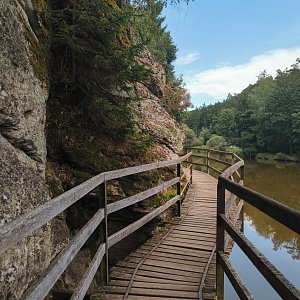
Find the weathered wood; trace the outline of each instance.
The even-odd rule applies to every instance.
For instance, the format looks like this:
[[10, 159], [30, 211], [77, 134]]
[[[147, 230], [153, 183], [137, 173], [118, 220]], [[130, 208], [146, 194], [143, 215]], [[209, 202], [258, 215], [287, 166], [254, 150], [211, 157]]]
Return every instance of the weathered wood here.
[[175, 160], [162, 161], [143, 165], [132, 167], [116, 170], [103, 173], [105, 174], [105, 180], [109, 180], [116, 179], [123, 177], [140, 173], [153, 170], [156, 169], [175, 165], [180, 162], [179, 159]]
[[235, 163], [235, 164], [225, 170], [221, 175], [221, 177], [226, 178], [228, 178], [240, 168], [244, 165], [244, 161], [242, 160]]
[[39, 300], [44, 298], [67, 267], [84, 244], [98, 226], [104, 217], [104, 210], [100, 209], [91, 219], [75, 236], [68, 244], [55, 258], [51, 263], [48, 268], [45, 269], [39, 279], [34, 283], [30, 287], [27, 291], [23, 294], [22, 299], [31, 300]]
[[[180, 197], [180, 199], [177, 203], [177, 216], [180, 217], [181, 217], [181, 183], [180, 180], [177, 184], [177, 196]], [[181, 164], [179, 164], [181, 163], [177, 164], [177, 177], [179, 177], [180, 179], [181, 169]]]
[[[219, 218], [220, 214], [224, 214], [225, 216], [225, 190], [223, 186], [218, 182], [217, 191], [217, 234], [216, 247], [216, 251], [219, 251], [224, 252], [225, 248], [225, 236], [224, 238], [225, 231], [223, 226]], [[221, 265], [217, 263], [216, 274], [217, 299], [223, 299], [224, 295], [224, 271]]]
[[225, 255], [223, 252], [217, 252], [217, 261], [222, 267], [231, 283], [234, 288], [240, 299], [245, 300], [250, 300], [254, 299], [253, 297], [247, 288], [238, 275], [234, 268], [231, 264], [229, 260]]
[[63, 211], [92, 190], [104, 181], [104, 175], [100, 174], [77, 186], [57, 197], [49, 201], [30, 212], [25, 214], [19, 218], [11, 222], [11, 223], [0, 226], [0, 254], [13, 246], [24, 238], [29, 235], [42, 226], [48, 222]]
[[181, 163], [186, 160], [192, 155], [192, 151], [190, 152], [185, 155], [181, 157], [180, 156], [179, 162]]
[[107, 208], [108, 214], [109, 214], [124, 208], [139, 202], [152, 196], [166, 189], [179, 182], [179, 178], [177, 177], [163, 183], [156, 187], [149, 189], [145, 191], [132, 196], [118, 201], [114, 203], [109, 204]]
[[100, 277], [101, 283], [107, 285], [109, 281], [109, 275], [108, 254], [109, 256], [108, 249], [108, 217], [107, 206], [106, 181], [104, 181], [99, 187], [99, 208], [104, 210], [104, 219], [102, 223], [100, 223], [100, 243], [103, 243], [105, 246], [105, 251], [103, 260], [101, 261], [100, 270]]
[[[131, 290], [132, 295], [139, 295], [144, 297], [151, 296], [159, 296], [163, 298], [166, 297], [172, 297], [176, 299], [185, 299], [189, 298], [193, 299], [197, 296], [197, 292], [195, 291], [192, 292], [188, 291], [182, 291], [178, 290], [172, 291], [174, 290], [160, 289], [161, 290], [146, 288], [136, 288], [132, 287]], [[113, 290], [116, 293], [123, 293], [126, 291], [126, 287], [114, 287]]]
[[[219, 174], [222, 174], [222, 171], [219, 170], [210, 165], [208, 165], [208, 167]], [[211, 158], [210, 159], [211, 161]]]
[[[205, 267], [201, 280], [198, 292], [198, 298], [199, 300], [203, 300], [203, 292], [205, 284], [205, 280], [206, 280], [210, 265], [213, 259], [216, 249], [216, 244], [215, 244], [212, 250], [208, 260]], [[215, 299], [215, 294], [214, 297]]]
[[237, 196], [236, 195], [232, 193], [230, 197], [226, 202], [225, 207], [225, 214], [228, 214], [229, 213], [230, 209], [235, 202], [237, 198]]
[[[130, 299], [137, 292], [144, 300], [149, 297], [148, 293], [154, 286], [153, 291], [157, 299], [169, 299], [169, 296], [162, 296], [161, 290], [179, 291], [182, 295], [183, 299], [188, 299], [183, 292], [195, 287], [195, 293], [192, 299], [198, 299], [198, 290], [201, 278], [207, 262], [211, 255], [214, 245], [216, 233], [216, 227], [214, 223], [216, 222], [216, 180], [201, 172], [193, 171], [194, 182], [186, 197], [182, 209], [182, 217], [178, 224], [173, 226], [170, 234], [166, 237], [157, 246], [157, 240], [148, 243], [132, 254], [124, 261], [118, 263], [116, 267], [112, 269], [111, 278], [122, 280], [121, 285], [124, 289], [115, 289], [115, 287], [120, 287], [120, 283], [116, 282], [111, 282], [112, 286], [108, 287], [106, 291], [109, 295], [123, 294], [123, 299]], [[205, 300], [214, 295], [213, 285], [205, 285], [212, 290], [204, 289]], [[214, 282], [210, 271], [207, 274], [209, 282]], [[168, 284], [165, 289], [161, 286], [153, 283], [164, 284]], [[199, 186], [199, 176], [201, 178], [200, 189]], [[202, 196], [195, 196], [200, 192]], [[133, 278], [131, 278], [131, 274], [135, 274]], [[204, 185], [208, 189], [203, 189]], [[187, 208], [192, 205], [192, 209]], [[176, 290], [171, 288], [176, 286]], [[173, 296], [178, 299], [178, 295]]]
[[88, 268], [85, 272], [82, 278], [78, 284], [71, 298], [71, 300], [82, 300], [87, 292], [90, 285], [100, 265], [105, 253], [105, 244], [101, 244]]
[[226, 218], [224, 214], [219, 214], [218, 219], [222, 225], [228, 233], [248, 257], [260, 272], [272, 286], [283, 299], [300, 299], [300, 292], [294, 287], [292, 283], [287, 280], [281, 272], [272, 264], [269, 261], [242, 233], [229, 223], [228, 219]]
[[109, 248], [124, 238], [144, 225], [151, 220], [170, 207], [178, 201], [179, 203], [180, 199], [180, 196], [176, 196], [161, 206], [157, 208], [143, 217], [137, 221], [119, 231], [108, 238], [108, 248]]
[[261, 194], [250, 189], [233, 182], [224, 177], [220, 176], [219, 181], [222, 186], [239, 197], [245, 201], [279, 222], [299, 234], [300, 234], [300, 212], [286, 206], [268, 197]]
[[[187, 180], [186, 184], [185, 184], [183, 189], [182, 190], [180, 195], [183, 196], [187, 189], [190, 184], [189, 180], [188, 182]], [[179, 216], [179, 213], [178, 214]]]
[[192, 154], [192, 157], [201, 158], [207, 159], [206, 158], [208, 157], [206, 155], [194, 154]]
[[[199, 286], [195, 284], [193, 285], [176, 284], [172, 283], [162, 283], [146, 282], [142, 281], [142, 282], [137, 281], [133, 283], [132, 287], [142, 288], [159, 289], [171, 290], [192, 291], [197, 291]], [[127, 287], [128, 283], [127, 281], [115, 280], [114, 280], [110, 282], [110, 284], [116, 286], [120, 286]]]
[[228, 162], [218, 159], [211, 157], [210, 156], [210, 160], [217, 162], [218, 162], [225, 165], [229, 166], [233, 165], [229, 162]]
[[191, 169], [193, 165], [190, 161], [186, 161], [191, 164], [185, 169], [185, 170], [182, 175], [181, 174], [180, 180], [184, 180], [182, 179], [187, 178], [187, 174], [190, 172], [191, 175]]
[[190, 167], [189, 165], [190, 171], [190, 184], [193, 184], [193, 157], [191, 156], [189, 157]]

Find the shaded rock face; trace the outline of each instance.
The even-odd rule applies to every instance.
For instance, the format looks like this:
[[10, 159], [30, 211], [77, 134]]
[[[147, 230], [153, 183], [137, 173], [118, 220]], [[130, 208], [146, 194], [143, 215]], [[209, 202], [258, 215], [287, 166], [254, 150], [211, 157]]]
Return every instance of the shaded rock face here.
[[[0, 79], [0, 226], [9, 222], [49, 200], [48, 188], [44, 180], [46, 156], [45, 122], [46, 116], [46, 102], [48, 95], [46, 77], [41, 76], [42, 70], [47, 70], [45, 59], [39, 60], [42, 49], [32, 28], [33, 14], [32, 3], [28, 0], [0, 0], [0, 64], [1, 68]], [[68, 235], [63, 216], [59, 217], [44, 226], [26, 239], [2, 254], [0, 258], [0, 299], [19, 299], [30, 283], [36, 279], [61, 249]]]
[[[47, 224], [20, 243], [1, 255], [0, 264], [0, 299], [19, 299], [23, 292], [33, 280], [37, 278], [41, 273], [49, 264], [65, 243], [68, 234], [63, 217], [60, 217]], [[39, 172], [32, 167], [20, 161], [15, 149], [6, 139], [0, 136], [0, 179], [0, 219], [1, 225], [13, 220], [49, 199], [48, 190], [46, 185], [41, 177]]]
[[44, 132], [46, 112], [46, 101], [48, 94], [46, 84], [37, 77], [36, 71], [34, 63], [38, 64], [42, 63], [36, 61], [37, 56], [37, 52], [42, 51], [39, 47], [39, 43], [30, 25], [28, 17], [24, 11], [30, 11], [30, 1], [16, 1], [2, 0], [0, 4], [0, 34], [1, 38], [0, 49], [0, 63], [1, 67], [0, 80], [0, 127], [1, 133], [14, 147], [16, 153], [21, 161], [44, 174], [46, 157], [46, 142]]

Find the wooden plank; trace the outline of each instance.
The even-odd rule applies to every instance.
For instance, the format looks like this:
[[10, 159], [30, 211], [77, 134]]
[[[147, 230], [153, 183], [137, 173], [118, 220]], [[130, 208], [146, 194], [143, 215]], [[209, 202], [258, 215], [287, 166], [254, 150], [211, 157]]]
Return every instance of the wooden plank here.
[[127, 236], [141, 227], [154, 218], [180, 200], [180, 196], [176, 196], [161, 206], [157, 208], [143, 217], [137, 221], [126, 227], [122, 229], [108, 238], [108, 248], [109, 248]]
[[88, 290], [91, 283], [99, 267], [103, 257], [105, 253], [105, 244], [101, 244], [98, 249], [97, 252], [94, 257], [88, 268], [85, 272], [82, 278], [78, 284], [71, 298], [71, 300], [79, 300], [83, 299], [85, 295]]
[[199, 272], [199, 270], [202, 269], [198, 266], [196, 266], [186, 265], [179, 262], [170, 262], [164, 261], [164, 262], [157, 260], [159, 261], [155, 261], [154, 259], [149, 258], [148, 260], [147, 258], [143, 264], [144, 265], [145, 265], [163, 268], [170, 269], [172, 269], [190, 272]]
[[42, 226], [48, 222], [63, 211], [92, 190], [104, 181], [104, 175], [100, 174], [75, 187], [53, 199], [43, 204], [30, 212], [25, 214], [13, 221], [7, 224], [0, 226], [0, 254], [7, 250]]
[[[139, 295], [144, 297], [145, 296], [150, 296], [169, 297], [173, 297], [179, 299], [194, 298], [196, 297], [198, 293], [194, 291], [193, 292], [189, 291], [182, 291], [178, 290], [176, 291], [170, 290], [156, 289], [140, 288], [136, 288], [132, 287], [130, 291], [130, 295]], [[122, 294], [126, 292], [126, 287], [113, 287], [113, 292], [115, 293]]]
[[104, 212], [101, 208], [92, 218], [75, 236], [68, 244], [55, 258], [51, 263], [48, 268], [45, 269], [38, 280], [30, 286], [30, 288], [23, 294], [22, 299], [31, 300], [38, 300], [43, 299], [48, 294], [50, 290], [61, 275], [87, 240], [98, 226], [104, 217]]
[[238, 197], [234, 194], [231, 194], [230, 198], [226, 201], [225, 206], [225, 212], [226, 216], [228, 214], [230, 209], [235, 202], [235, 201], [237, 198]]
[[[210, 165], [208, 165], [208, 167], [219, 174], [222, 174], [222, 171], [219, 170]], [[210, 159], [211, 159], [211, 158], [210, 157]]]
[[209, 159], [213, 161], [221, 163], [225, 165], [230, 166], [232, 165], [232, 163], [222, 160], [211, 157]]
[[[198, 284], [194, 282], [182, 281], [185, 279], [181, 278], [181, 280], [176, 280], [168, 277], [168, 278], [162, 277], [164, 278], [158, 278], [146, 276], [138, 275], [136, 275], [135, 278], [135, 282], [146, 282], [161, 283], [178, 284], [182, 284], [191, 286], [195, 285], [198, 286]], [[116, 272], [116, 271], [112, 273], [111, 274], [111, 278], [117, 280], [125, 280], [125, 279], [129, 281], [131, 279], [131, 275], [129, 274], [125, 274], [120, 272]]]
[[230, 224], [224, 214], [220, 214], [219, 217], [220, 222], [233, 239], [248, 257], [260, 272], [272, 286], [283, 299], [300, 299], [300, 291], [297, 290], [292, 283], [287, 280], [284, 276], [259, 250], [239, 231]]
[[222, 186], [236, 195], [240, 198], [247, 202], [266, 214], [279, 222], [299, 234], [300, 234], [300, 212], [286, 206], [278, 202], [273, 199], [263, 195], [255, 191], [240, 185], [220, 176], [219, 181]]
[[236, 292], [241, 300], [250, 300], [254, 299], [253, 297], [247, 288], [238, 275], [234, 268], [231, 264], [228, 258], [221, 252], [217, 252], [217, 257], [218, 263], [220, 263]]
[[[195, 284], [191, 285], [180, 284], [168, 283], [163, 283], [145, 282], [141, 282], [135, 281], [132, 285], [132, 287], [141, 288], [147, 288], [161, 290], [159, 289], [170, 290], [178, 290], [178, 289], [182, 291], [198, 291], [198, 285]], [[127, 287], [128, 285], [128, 281], [112, 280], [110, 283], [110, 285], [123, 287]]]
[[109, 214], [124, 208], [139, 202], [152, 196], [170, 187], [178, 182], [179, 182], [179, 178], [177, 177], [165, 182], [158, 186], [132, 196], [118, 201], [114, 203], [109, 204], [107, 208], [108, 214]]
[[198, 245], [190, 243], [184, 243], [169, 241], [165, 241], [164, 240], [163, 245], [167, 245], [180, 247], [184, 252], [186, 248], [187, 249], [194, 249], [206, 251], [210, 251], [212, 247], [210, 245], [206, 245], [202, 244], [203, 245]]
[[175, 159], [177, 160], [170, 160], [157, 162], [138, 166], [121, 169], [107, 172], [103, 173], [105, 174], [105, 180], [109, 180], [116, 179], [123, 177], [140, 173], [153, 170], [160, 168], [171, 166], [173, 166], [180, 162], [179, 159]]
[[197, 271], [188, 271], [169, 268], [159, 267], [154, 266], [150, 266], [143, 264], [142, 264], [139, 269], [139, 270], [144, 271], [149, 271], [162, 273], [167, 274], [177, 275], [186, 277], [186, 279], [192, 278], [195, 276], [200, 276], [200, 270], [196, 272]]
[[166, 273], [163, 273], [158, 271], [152, 271], [138, 270], [137, 275], [141, 275], [146, 276], [157, 278], [161, 278], [165, 279], [167, 277], [169, 279], [173, 279], [178, 281], [195, 283], [199, 283], [200, 279], [194, 276], [192, 277], [184, 276], [176, 274], [173, 274], [167, 273], [168, 275], [166, 276]]
[[244, 161], [242, 160], [235, 163], [235, 164], [225, 170], [221, 175], [223, 177], [228, 179], [228, 178], [240, 168], [243, 166], [244, 166]]
[[178, 243], [189, 244], [197, 246], [200, 245], [200, 246], [204, 245], [206, 246], [210, 246], [215, 244], [215, 241], [210, 241], [206, 239], [201, 239], [203, 240], [198, 239], [194, 239], [182, 238], [183, 237], [178, 238], [171, 236], [169, 236], [164, 240], [171, 243], [173, 242]]
[[[185, 259], [179, 256], [179, 257], [174, 258], [166, 256], [160, 255], [153, 255], [153, 252], [148, 259], [156, 260], [158, 262], [160, 261], [172, 263], [176, 263], [186, 265], [197, 266], [199, 267], [203, 265], [203, 262], [201, 262], [198, 260], [193, 260]], [[141, 259], [141, 257], [139, 257], [131, 256], [131, 260], [130, 258], [129, 262], [139, 263]], [[127, 264], [124, 261], [120, 263], [122, 263]]]

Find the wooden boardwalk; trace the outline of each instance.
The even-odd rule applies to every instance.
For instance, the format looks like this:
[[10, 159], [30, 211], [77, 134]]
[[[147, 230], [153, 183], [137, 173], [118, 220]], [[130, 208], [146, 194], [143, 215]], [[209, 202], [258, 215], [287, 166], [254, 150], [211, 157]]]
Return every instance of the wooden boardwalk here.
[[210, 268], [206, 271], [208, 262], [215, 244], [216, 234], [216, 214], [217, 202], [216, 195], [217, 181], [213, 177], [198, 171], [193, 171], [193, 183], [189, 189], [182, 210], [182, 219], [177, 222], [163, 235], [154, 237], [111, 270], [110, 277], [110, 285], [100, 289], [90, 298], [94, 300], [111, 299], [157, 300], [162, 299], [199, 299], [199, 290], [205, 270], [207, 274], [203, 291], [203, 299], [215, 299], [215, 262], [213, 258]]

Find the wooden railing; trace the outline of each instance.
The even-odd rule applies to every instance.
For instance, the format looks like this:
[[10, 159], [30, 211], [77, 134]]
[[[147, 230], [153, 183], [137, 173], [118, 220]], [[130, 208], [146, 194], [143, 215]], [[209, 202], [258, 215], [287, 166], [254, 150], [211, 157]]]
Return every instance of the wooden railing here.
[[[192, 151], [193, 153], [188, 162], [191, 163], [200, 169], [200, 170], [205, 172], [216, 178], [219, 178], [220, 174], [225, 174], [232, 182], [236, 182], [236, 184], [242, 185], [244, 180], [244, 162], [237, 154], [226, 151], [221, 151], [212, 149], [200, 148], [190, 148], [185, 151]], [[236, 225], [242, 213], [243, 205], [243, 200], [237, 198], [235, 194], [231, 193], [227, 193], [226, 201], [224, 201], [226, 217], [230, 220], [231, 224]], [[199, 300], [203, 299], [203, 295], [202, 295], [205, 283], [206, 275], [207, 274], [217, 248], [217, 244], [215, 244], [209, 258], [200, 282], [199, 295]], [[218, 272], [217, 285], [217, 291], [219, 295], [223, 295], [223, 287], [224, 273]], [[224, 247], [228, 252], [232, 246], [230, 243], [230, 236], [223, 233]]]
[[[217, 281], [216, 285], [217, 299], [224, 299], [224, 271], [236, 292], [241, 299], [253, 299], [253, 297], [229, 261], [226, 251], [230, 238], [235, 242], [251, 261], [279, 295], [284, 299], [300, 299], [300, 293], [270, 261], [257, 249], [235, 225], [237, 215], [231, 220], [229, 215], [230, 209], [237, 199], [242, 199], [253, 206], [300, 235], [300, 213], [274, 200], [244, 186], [243, 187], [244, 173], [244, 161], [237, 155], [233, 153], [206, 149], [192, 148], [193, 152], [192, 158], [200, 158], [204, 159], [204, 163], [193, 163], [198, 166], [206, 168], [207, 173], [214, 171], [218, 179], [217, 194], [217, 231], [216, 254], [217, 261], [216, 272], [216, 277]], [[219, 169], [211, 164], [214, 162], [225, 168]], [[241, 209], [243, 202], [240, 200], [237, 211]], [[226, 198], [226, 192], [230, 192], [230, 196]], [[214, 155], [221, 156], [222, 158], [211, 157]], [[194, 152], [200, 152], [200, 154], [195, 154]]]
[[[31, 285], [23, 295], [21, 299], [40, 300], [47, 296], [49, 292], [73, 259], [88, 239], [96, 229], [100, 229], [100, 245], [95, 255], [70, 299], [83, 299], [93, 279], [99, 268], [102, 281], [103, 284], [107, 284], [109, 279], [108, 262], [109, 248], [117, 243], [141, 227], [177, 202], [177, 212], [179, 217], [181, 214], [181, 206], [183, 195], [186, 191], [188, 186], [192, 181], [192, 166], [188, 166], [186, 173], [190, 172], [185, 186], [181, 192], [181, 163], [189, 159], [192, 153], [189, 153], [179, 159], [164, 161], [102, 173], [92, 178], [44, 204], [30, 212], [11, 222], [0, 227], [0, 254], [9, 249], [22, 240], [44, 225], [84, 196], [97, 187], [99, 188], [99, 209], [90, 220], [71, 240], [68, 244], [55, 258], [48, 267], [43, 272], [38, 280]], [[157, 186], [135, 195], [107, 205], [106, 187], [106, 183], [110, 180], [169, 166], [177, 166], [177, 176], [174, 178]], [[108, 215], [112, 213], [146, 199], [176, 184], [177, 188], [177, 195], [165, 203], [133, 223], [108, 237]]]

